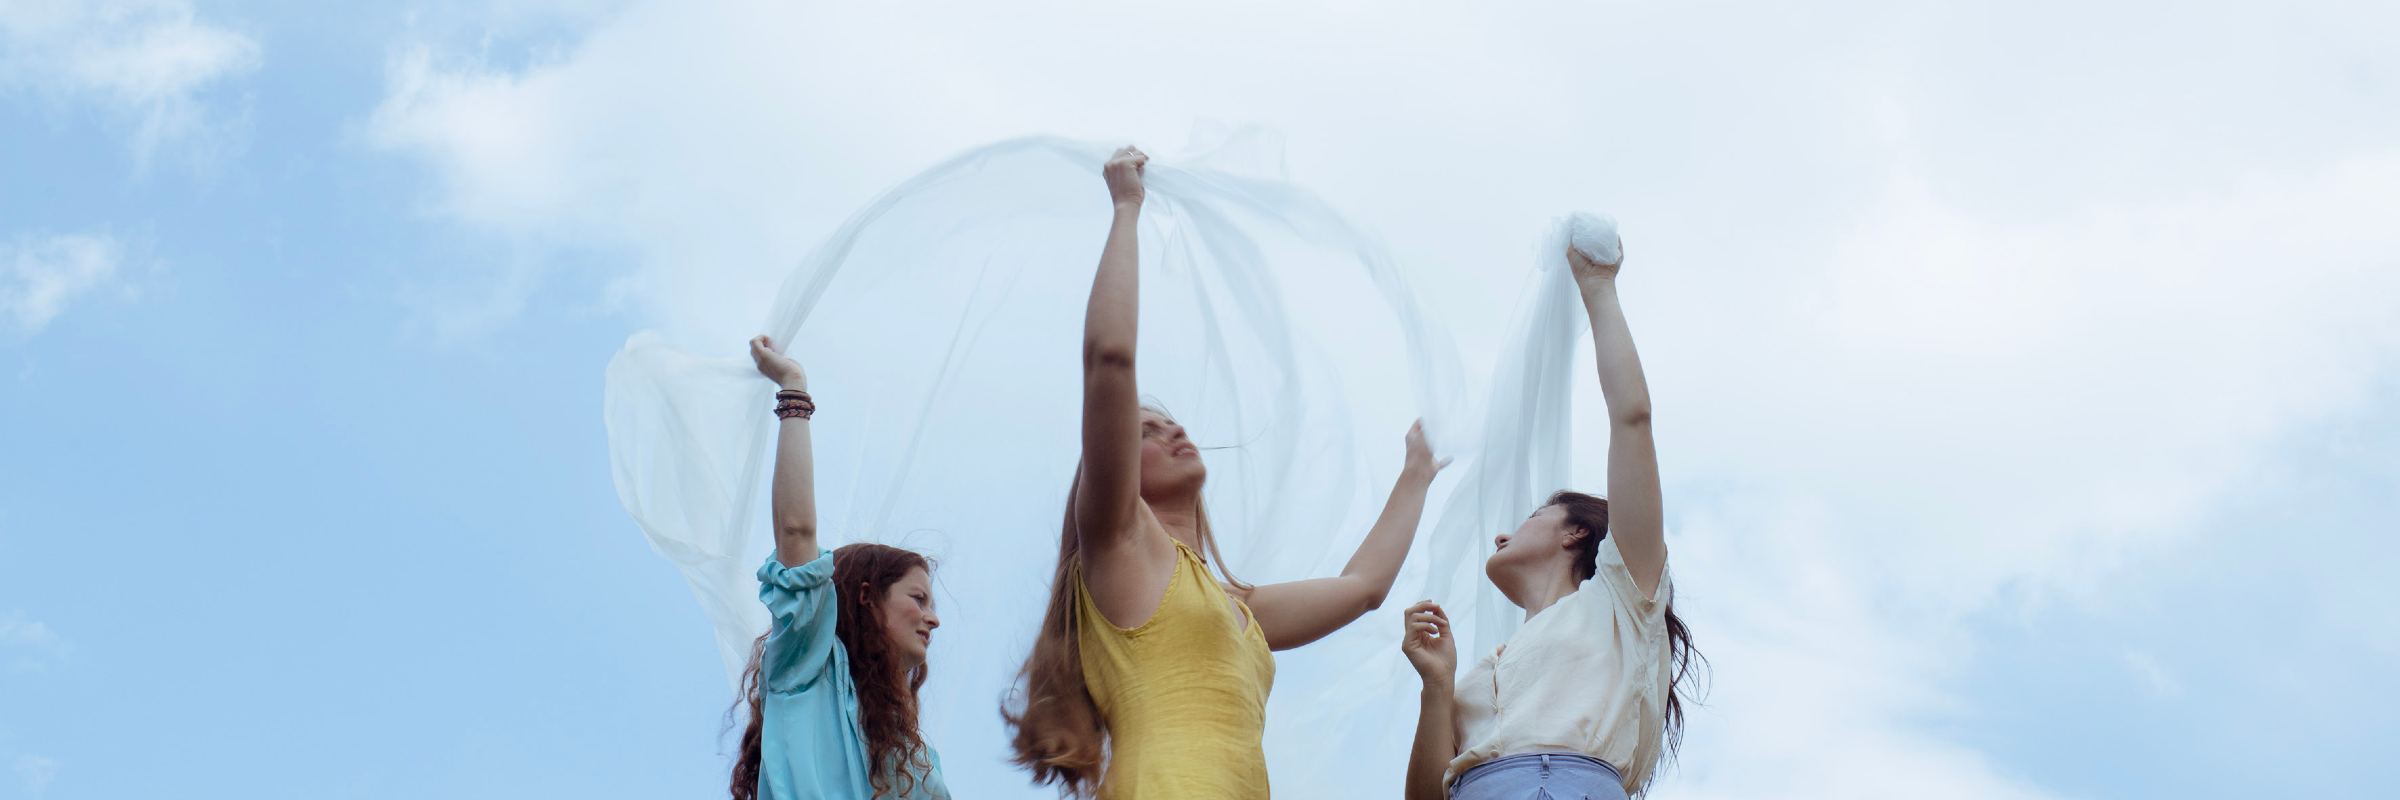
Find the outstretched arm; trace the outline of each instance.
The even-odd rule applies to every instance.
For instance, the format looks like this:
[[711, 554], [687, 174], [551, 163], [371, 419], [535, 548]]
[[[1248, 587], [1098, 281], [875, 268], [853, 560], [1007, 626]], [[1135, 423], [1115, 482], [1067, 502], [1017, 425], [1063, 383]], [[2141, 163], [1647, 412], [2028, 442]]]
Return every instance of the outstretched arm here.
[[[798, 567], [819, 558], [814, 501], [812, 444], [808, 419], [800, 417], [780, 418], [771, 499], [777, 560], [786, 567]], [[805, 372], [795, 361], [777, 352], [771, 339], [762, 335], [750, 340], [750, 352], [761, 374], [776, 382], [780, 388], [805, 392], [808, 388]]]
[[1602, 392], [1608, 413], [1610, 437], [1607, 458], [1607, 483], [1610, 536], [1614, 537], [1622, 557], [1643, 594], [1654, 597], [1667, 555], [1663, 535], [1663, 505], [1651, 423], [1651, 403], [1640, 361], [1618, 298], [1616, 278], [1622, 262], [1621, 254], [1615, 263], [1599, 263], [1570, 245], [1568, 258], [1590, 322]]
[[1298, 647], [1322, 638], [1379, 606], [1389, 593], [1412, 542], [1421, 517], [1430, 482], [1448, 460], [1435, 461], [1425, 441], [1421, 421], [1407, 432], [1405, 464], [1383, 511], [1339, 576], [1257, 586], [1245, 598], [1271, 648], [1279, 650]]
[[1125, 536], [1138, 498], [1141, 427], [1135, 364], [1138, 298], [1137, 224], [1145, 193], [1141, 177], [1148, 157], [1130, 146], [1117, 151], [1103, 168], [1115, 212], [1088, 301], [1083, 353], [1084, 376], [1083, 455], [1075, 512], [1081, 557], [1088, 572], [1096, 561], [1106, 562], [1131, 537]]

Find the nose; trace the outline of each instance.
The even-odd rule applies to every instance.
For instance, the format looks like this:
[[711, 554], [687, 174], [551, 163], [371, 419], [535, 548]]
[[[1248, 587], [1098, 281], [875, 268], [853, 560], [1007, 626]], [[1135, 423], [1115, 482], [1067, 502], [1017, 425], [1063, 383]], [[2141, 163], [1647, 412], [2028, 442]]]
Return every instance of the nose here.
[[938, 628], [941, 624], [940, 620], [935, 614], [928, 612], [924, 617], [924, 621], [928, 629]]
[[1496, 546], [1504, 546], [1510, 539], [1512, 535], [1506, 534], [1502, 534], [1495, 537], [1494, 541]]

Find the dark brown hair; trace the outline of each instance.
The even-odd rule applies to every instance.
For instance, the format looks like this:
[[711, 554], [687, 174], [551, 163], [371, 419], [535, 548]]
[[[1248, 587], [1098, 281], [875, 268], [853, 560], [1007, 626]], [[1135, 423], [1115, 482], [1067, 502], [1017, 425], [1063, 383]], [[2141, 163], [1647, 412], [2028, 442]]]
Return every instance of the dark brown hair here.
[[[1685, 724], [1684, 696], [1690, 696], [1694, 704], [1700, 703], [1691, 669], [1695, 661], [1705, 669], [1708, 661], [1694, 647], [1690, 631], [1674, 610], [1672, 585], [1665, 600], [1664, 618], [1669, 638], [1669, 650], [1673, 673], [1670, 690], [1665, 699], [1664, 748], [1670, 759], [1679, 751]], [[1567, 525], [1586, 533], [1575, 544], [1573, 576], [1579, 584], [1597, 573], [1600, 542], [1607, 536], [1609, 518], [1608, 503], [1604, 498], [1571, 491], [1559, 491], [1549, 497], [1543, 507], [1559, 506], [1565, 514]]]
[[[931, 767], [918, 725], [916, 695], [928, 676], [927, 665], [920, 664], [906, 675], [905, 686], [893, 663], [892, 646], [880, 620], [881, 605], [890, 587], [914, 569], [932, 570], [932, 565], [924, 556], [908, 550], [870, 543], [854, 543], [835, 550], [831, 586], [836, 604], [836, 635], [847, 652], [850, 675], [858, 696], [860, 722], [874, 796], [902, 796], [915, 790], [918, 776]], [[734, 767], [730, 785], [734, 800], [756, 800], [763, 740], [761, 666], [766, 637], [762, 635], [754, 644], [748, 666], [742, 677], [737, 707], [747, 706], [748, 722], [741, 741], [741, 754]]]
[[[1080, 466], [1070, 489], [1049, 603], [1033, 648], [1021, 670], [1017, 686], [1000, 710], [1004, 721], [1013, 730], [1011, 762], [1032, 772], [1035, 784], [1055, 784], [1063, 796], [1090, 797], [1096, 794], [1106, 755], [1106, 722], [1086, 686], [1076, 623], [1076, 585], [1080, 551], [1075, 514], [1081, 474]], [[1248, 587], [1226, 572], [1203, 505], [1196, 509], [1197, 528], [1203, 551], [1227, 583]]]

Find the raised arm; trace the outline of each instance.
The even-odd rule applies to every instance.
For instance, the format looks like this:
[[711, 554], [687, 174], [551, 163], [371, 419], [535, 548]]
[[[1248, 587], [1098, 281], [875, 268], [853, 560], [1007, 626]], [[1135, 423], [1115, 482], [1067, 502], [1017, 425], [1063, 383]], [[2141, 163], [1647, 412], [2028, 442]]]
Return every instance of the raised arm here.
[[1083, 351], [1084, 378], [1083, 455], [1075, 512], [1081, 557], [1088, 574], [1097, 559], [1104, 563], [1125, 541], [1139, 496], [1141, 422], [1135, 367], [1138, 296], [1137, 224], [1144, 195], [1143, 171], [1148, 157], [1130, 146], [1117, 151], [1102, 169], [1115, 211], [1088, 302]]
[[[819, 558], [813, 479], [813, 459], [809, 419], [797, 416], [780, 418], [771, 497], [777, 560], [786, 567], [798, 567]], [[777, 352], [771, 339], [763, 335], [750, 340], [750, 351], [760, 373], [787, 390], [808, 391], [805, 373], [797, 362]]]
[[1421, 420], [1407, 433], [1405, 463], [1382, 512], [1339, 576], [1257, 586], [1245, 598], [1271, 648], [1279, 650], [1299, 647], [1326, 636], [1379, 606], [1388, 594], [1411, 545], [1420, 520], [1430, 482], [1450, 460], [1435, 461], [1424, 438]]
[[1614, 263], [1598, 262], [1570, 244], [1567, 256], [1590, 321], [1601, 387], [1609, 419], [1609, 447], [1607, 455], [1607, 483], [1610, 536], [1616, 539], [1617, 547], [1643, 594], [1653, 597], [1666, 560], [1661, 492], [1651, 424], [1651, 403], [1640, 361], [1618, 298], [1616, 278], [1622, 263], [1621, 248]]

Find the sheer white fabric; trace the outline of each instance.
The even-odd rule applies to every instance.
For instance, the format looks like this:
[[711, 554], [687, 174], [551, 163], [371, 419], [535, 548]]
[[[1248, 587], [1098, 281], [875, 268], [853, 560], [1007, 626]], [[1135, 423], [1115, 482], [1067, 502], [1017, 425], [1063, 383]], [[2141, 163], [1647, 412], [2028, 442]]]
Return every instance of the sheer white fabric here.
[[[1366, 531], [1400, 467], [1402, 433], [1421, 415], [1438, 453], [1461, 456], [1437, 485], [1416, 550], [1387, 606], [1323, 642], [1281, 655], [1266, 737], [1275, 792], [1294, 797], [1399, 787], [1417, 681], [1397, 652], [1398, 611], [1411, 598], [1442, 597], [1473, 641], [1505, 636], [1518, 615], [1479, 575], [1492, 533], [1509, 528], [1566, 477], [1566, 364], [1579, 323], [1561, 255], [1545, 263], [1496, 374], [1493, 401], [1481, 423], [1469, 423], [1456, 348], [1378, 241], [1282, 176], [1280, 141], [1268, 133], [1206, 130], [1187, 154], [1152, 161], [1141, 232], [1140, 379], [1144, 392], [1177, 416], [1206, 450], [1208, 507], [1233, 575], [1257, 583], [1334, 574]], [[807, 368], [820, 410], [814, 421], [820, 525], [828, 547], [859, 540], [911, 547], [936, 558], [942, 628], [935, 636], [924, 728], [945, 754], [950, 784], [983, 796], [1047, 797], [1005, 764], [1005, 737], [995, 712], [1037, 628], [1077, 455], [1082, 314], [1109, 215], [1099, 171], [1110, 146], [1034, 137], [979, 147], [904, 182], [852, 217], [789, 274], [763, 327]], [[765, 619], [750, 572], [765, 555], [772, 388], [743, 358], [703, 358], [642, 332], [608, 365], [606, 415], [618, 494], [657, 552], [679, 567], [710, 619], [729, 677], [737, 676]], [[708, 342], [706, 350], [733, 356], [740, 342]]]

